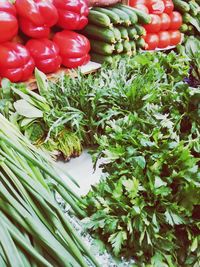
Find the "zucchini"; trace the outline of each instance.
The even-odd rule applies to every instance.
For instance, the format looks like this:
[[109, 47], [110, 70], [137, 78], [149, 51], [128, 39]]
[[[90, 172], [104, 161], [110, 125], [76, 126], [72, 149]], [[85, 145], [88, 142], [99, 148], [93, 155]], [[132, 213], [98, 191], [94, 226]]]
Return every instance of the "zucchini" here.
[[116, 43], [115, 46], [115, 52], [118, 54], [122, 53], [124, 49], [122, 43]]
[[123, 43], [123, 51], [129, 53], [131, 53], [132, 49], [132, 47], [129, 41], [125, 40]]
[[107, 56], [101, 55], [97, 53], [92, 53], [94, 52], [90, 53], [91, 59], [91, 61], [96, 62], [101, 64], [105, 63], [112, 64], [113, 60], [112, 56]]
[[134, 28], [136, 27], [130, 27], [126, 30], [128, 30], [128, 35], [130, 40], [134, 40], [138, 39], [139, 36], [136, 29]]
[[136, 42], [136, 44], [137, 48], [141, 48], [144, 49], [146, 45], [145, 40], [144, 39], [140, 37]]
[[121, 38], [127, 40], [129, 40], [128, 32], [127, 28], [126, 28], [122, 26], [118, 26], [118, 28], [121, 34]]
[[112, 44], [116, 42], [114, 32], [110, 29], [105, 28], [94, 25], [90, 24], [92, 25], [87, 25], [82, 31], [82, 33], [90, 38], [97, 40], [104, 41]]
[[117, 5], [116, 6], [116, 7], [123, 11], [127, 14], [128, 14], [132, 25], [136, 24], [138, 22], [138, 18], [136, 14], [133, 10], [128, 9], [126, 6], [123, 6], [119, 4]]
[[121, 20], [123, 25], [129, 26], [131, 23], [129, 15], [127, 14], [123, 11], [117, 8], [113, 7], [108, 7], [107, 9], [112, 11], [119, 16]]
[[189, 4], [188, 5], [185, 1], [179, 0], [173, 0], [174, 5], [176, 10], [182, 13], [186, 13], [190, 11], [190, 7]]
[[135, 27], [136, 30], [138, 35], [141, 36], [145, 35], [146, 33], [146, 31], [144, 27], [140, 25], [136, 24]]
[[106, 15], [110, 18], [111, 24], [112, 22], [115, 26], [116, 25], [121, 23], [121, 19], [120, 18], [117, 14], [112, 11], [105, 8], [97, 7], [93, 8], [92, 9], [92, 10], [101, 12], [102, 13]]
[[88, 19], [91, 24], [93, 24], [104, 27], [111, 27], [112, 25], [110, 19], [107, 15], [102, 13], [98, 11], [95, 11], [91, 9], [88, 16]]
[[113, 30], [115, 37], [116, 41], [120, 42], [122, 40], [121, 33], [118, 28], [114, 27], [113, 26]]
[[90, 40], [91, 49], [92, 51], [102, 55], [111, 55], [113, 53], [114, 49], [114, 45], [109, 44], [101, 41], [94, 40]]
[[132, 7], [120, 4], [120, 6], [126, 7], [127, 8], [131, 10], [132, 11], [134, 11], [138, 18], [138, 22], [142, 24], [149, 24], [151, 21], [151, 17], [149, 15], [142, 11], [135, 8], [132, 8]]

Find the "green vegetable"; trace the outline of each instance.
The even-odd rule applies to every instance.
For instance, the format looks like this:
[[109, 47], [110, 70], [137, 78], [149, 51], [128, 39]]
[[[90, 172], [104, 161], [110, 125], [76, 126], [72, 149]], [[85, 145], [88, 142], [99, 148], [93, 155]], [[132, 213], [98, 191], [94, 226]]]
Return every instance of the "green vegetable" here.
[[94, 24], [98, 26], [107, 27], [111, 27], [111, 22], [109, 17], [105, 14], [101, 12], [93, 10], [94, 9], [91, 9], [88, 16], [89, 22], [89, 23]]
[[128, 35], [130, 40], [134, 40], [138, 39], [139, 36], [135, 27], [130, 27], [126, 30], [128, 30]]
[[141, 48], [144, 49], [146, 45], [145, 40], [143, 38], [139, 38], [136, 40], [136, 44], [137, 48]]
[[182, 0], [173, 0], [174, 5], [176, 10], [181, 12], [182, 13], [186, 13], [190, 11], [190, 5], [184, 1]]
[[115, 46], [115, 52], [118, 53], [122, 53], [124, 49], [123, 44], [121, 43], [116, 43]]
[[123, 41], [122, 45], [123, 43], [123, 51], [129, 53], [131, 52], [132, 48], [130, 42], [128, 40], [124, 40], [126, 41]]
[[130, 42], [129, 40], [130, 46], [131, 44], [132, 55], [135, 55], [136, 53], [136, 45], [135, 41], [131, 40]]
[[113, 61], [112, 56], [106, 56], [95, 53], [92, 52], [91, 54], [90, 52], [91, 60], [98, 63], [102, 63], [100, 64], [105, 63], [112, 64]]
[[117, 7], [121, 10], [125, 12], [127, 14], [128, 14], [132, 25], [134, 25], [138, 22], [138, 18], [135, 12], [126, 7], [119, 4], [120, 5], [116, 5], [116, 7]]
[[108, 7], [107, 9], [112, 11], [119, 16], [121, 20], [123, 25], [129, 26], [131, 24], [130, 17], [128, 14], [121, 10], [115, 7]]
[[106, 42], [111, 43], [111, 44], [116, 42], [115, 36], [112, 30], [110, 29], [105, 28], [94, 25], [87, 25], [82, 32], [87, 36], [94, 39]]
[[116, 27], [113, 27], [113, 31], [115, 36], [116, 41], [120, 42], [122, 38], [120, 30]]
[[127, 28], [126, 28], [122, 26], [118, 26], [118, 28], [121, 34], [122, 39], [129, 40], [128, 32]]
[[112, 54], [114, 50], [114, 46], [110, 44], [103, 42], [95, 40], [90, 40], [91, 48], [92, 51], [103, 55], [110, 55]]
[[92, 10], [100, 12], [108, 16], [109, 17], [111, 22], [115, 25], [120, 24], [121, 22], [121, 20], [119, 16], [115, 13], [110, 10], [106, 9], [108, 8], [97, 7], [93, 7]]
[[145, 35], [146, 31], [144, 27], [140, 25], [137, 24], [134, 26], [136, 30], [138, 35], [141, 36]]

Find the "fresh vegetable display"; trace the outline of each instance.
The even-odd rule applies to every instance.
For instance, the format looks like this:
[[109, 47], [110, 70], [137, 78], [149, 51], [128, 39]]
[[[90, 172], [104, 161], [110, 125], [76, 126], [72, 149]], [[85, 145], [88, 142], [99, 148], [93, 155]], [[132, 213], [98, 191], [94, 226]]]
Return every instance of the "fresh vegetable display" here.
[[[174, 10], [174, 5], [172, 0], [167, 0], [163, 1], [161, 0], [157, 0], [147, 1], [140, 0], [136, 1], [131, 1], [130, 4], [133, 7], [138, 8], [138, 5], [145, 5], [147, 9], [146, 13], [150, 14], [151, 20], [149, 24], [143, 25], [147, 33], [144, 37], [146, 44], [145, 48], [148, 50], [154, 50], [157, 48], [164, 49], [170, 46], [174, 46], [178, 45], [181, 41], [182, 37], [180, 34], [179, 30], [182, 24], [182, 17], [180, 13]], [[156, 33], [158, 38], [155, 37]], [[157, 38], [159, 41], [155, 41]]]
[[200, 2], [195, 0], [188, 1], [182, 0], [173, 0], [175, 8], [175, 10], [181, 13], [183, 18], [183, 23], [180, 29], [180, 31], [189, 36], [199, 36], [200, 32]]
[[0, 263], [2, 267], [7, 266], [15, 267], [36, 266], [43, 266], [47, 267], [60, 266], [66, 267], [73, 266], [81, 267], [100, 266], [69, 221], [69, 214], [64, 214], [54, 197], [53, 192], [57, 192], [62, 196], [74, 212], [80, 216], [84, 216], [84, 212], [80, 209], [76, 203], [80, 199], [59, 176], [57, 169], [44, 153], [33, 146], [30, 143], [12, 124], [0, 114], [0, 122], [1, 126], [0, 133], [0, 155], [1, 159], [0, 170], [0, 193], [1, 197], [0, 206], [0, 246], [1, 250], [0, 257]]
[[[96, 7], [91, 9], [88, 17], [89, 23], [86, 28], [81, 32], [89, 38], [91, 46], [91, 56], [92, 60], [101, 63], [105, 61], [110, 62], [112, 57], [115, 58], [119, 55], [123, 56], [128, 54], [129, 55], [135, 55], [137, 49], [144, 48], [146, 44], [145, 43], [142, 37], [147, 33], [142, 25], [142, 24], [150, 22], [150, 17], [143, 12], [121, 4], [118, 4], [111, 7], [106, 8]], [[101, 54], [104, 57], [100, 57]]]

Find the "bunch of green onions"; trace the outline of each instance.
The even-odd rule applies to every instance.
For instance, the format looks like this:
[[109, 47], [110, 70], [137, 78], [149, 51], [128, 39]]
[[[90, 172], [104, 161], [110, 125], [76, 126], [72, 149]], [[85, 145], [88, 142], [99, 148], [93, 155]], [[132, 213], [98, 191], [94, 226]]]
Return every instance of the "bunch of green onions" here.
[[99, 266], [97, 262], [69, 222], [68, 215], [63, 213], [54, 198], [52, 190], [57, 191], [71, 207], [74, 212], [79, 216], [84, 216], [83, 211], [79, 209], [76, 203], [79, 199], [76, 195], [59, 176], [54, 168], [50, 159], [46, 156], [44, 152], [35, 148], [29, 142], [19, 131], [0, 114], [0, 266], [3, 267], [34, 267], [38, 266], [47, 267], [78, 267], [80, 266], [87, 267], [89, 263], [95, 266]]

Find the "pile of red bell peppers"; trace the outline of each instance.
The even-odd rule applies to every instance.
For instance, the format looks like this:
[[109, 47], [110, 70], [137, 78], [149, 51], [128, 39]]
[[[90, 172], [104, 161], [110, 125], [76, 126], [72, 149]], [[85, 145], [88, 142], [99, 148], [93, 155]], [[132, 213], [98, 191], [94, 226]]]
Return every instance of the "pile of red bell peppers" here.
[[[5, 77], [11, 80], [12, 82], [25, 81], [31, 77], [35, 67], [46, 73], [56, 72], [62, 65], [68, 68], [74, 68], [86, 64], [90, 59], [89, 55], [90, 43], [86, 37], [73, 31], [82, 29], [87, 25], [88, 21], [87, 17], [89, 12], [87, 0], [16, 0], [13, 5], [7, 0], [0, 0], [0, 78]], [[23, 38], [17, 36], [20, 34]]]
[[174, 11], [174, 5], [172, 0], [130, 0], [130, 4], [131, 6], [142, 10], [150, 14], [151, 18], [151, 23], [143, 26], [146, 30], [147, 35], [143, 37], [146, 43], [146, 50], [154, 50], [159, 47], [160, 49], [176, 45], [181, 42], [181, 34], [179, 29], [182, 24], [182, 17], [180, 13]]

